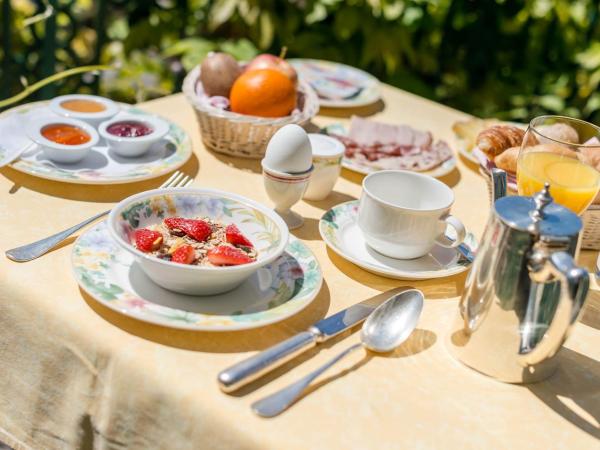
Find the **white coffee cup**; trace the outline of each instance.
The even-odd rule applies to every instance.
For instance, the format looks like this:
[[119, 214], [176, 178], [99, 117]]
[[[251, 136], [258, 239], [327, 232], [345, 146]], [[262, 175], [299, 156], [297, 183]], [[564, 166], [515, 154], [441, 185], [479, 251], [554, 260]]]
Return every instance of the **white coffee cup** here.
[[[464, 240], [466, 232], [464, 226], [460, 220], [448, 213], [454, 201], [453, 191], [443, 183], [429, 176], [403, 170], [386, 170], [373, 173], [364, 178], [358, 213], [358, 224], [368, 245], [381, 254], [397, 259], [411, 259], [420, 257], [429, 253], [435, 244], [447, 247], [456, 247]], [[453, 242], [444, 235], [448, 225], [455, 229], [456, 238]]]

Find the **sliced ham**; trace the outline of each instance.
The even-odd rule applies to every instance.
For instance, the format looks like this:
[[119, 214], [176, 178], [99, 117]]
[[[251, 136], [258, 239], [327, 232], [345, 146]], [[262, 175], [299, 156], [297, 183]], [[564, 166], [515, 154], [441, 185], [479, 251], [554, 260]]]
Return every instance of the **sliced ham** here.
[[376, 169], [398, 169], [420, 171], [431, 170], [453, 156], [451, 148], [443, 141], [434, 142], [431, 132], [417, 130], [407, 125], [396, 125], [381, 123], [353, 116], [351, 122], [348, 136], [336, 136], [346, 147], [345, 156], [359, 164]]

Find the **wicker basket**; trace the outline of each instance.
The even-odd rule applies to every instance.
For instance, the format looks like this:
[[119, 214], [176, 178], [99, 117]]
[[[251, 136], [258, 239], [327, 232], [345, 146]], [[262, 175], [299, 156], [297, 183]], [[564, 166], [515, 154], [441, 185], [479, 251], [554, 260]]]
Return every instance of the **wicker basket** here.
[[209, 105], [202, 101], [196, 91], [197, 81], [200, 75], [200, 67], [196, 67], [185, 77], [182, 90], [188, 100], [193, 107], [196, 113], [204, 145], [211, 150], [228, 155], [247, 158], [259, 159], [263, 157], [268, 142], [274, 133], [280, 128], [288, 124], [297, 124], [304, 127], [318, 112], [319, 108], [318, 98], [315, 92], [307, 83], [299, 81], [298, 85], [300, 113], [280, 118], [265, 118], [240, 114], [220, 109]]
[[[594, 250], [600, 250], [600, 205], [592, 205], [582, 214], [581, 218], [583, 222], [583, 233], [581, 245], [583, 249]], [[479, 170], [486, 181], [490, 203], [492, 198], [492, 183], [490, 173], [480, 166]], [[517, 192], [513, 189], [507, 186], [507, 195], [517, 195]]]

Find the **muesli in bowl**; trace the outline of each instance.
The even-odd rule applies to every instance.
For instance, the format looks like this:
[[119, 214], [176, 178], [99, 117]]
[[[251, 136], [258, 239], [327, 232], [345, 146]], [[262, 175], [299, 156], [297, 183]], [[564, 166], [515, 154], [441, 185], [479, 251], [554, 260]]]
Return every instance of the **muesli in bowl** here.
[[246, 264], [256, 261], [258, 253], [251, 241], [247, 239], [235, 224], [226, 225], [217, 220], [213, 220], [207, 217], [188, 219], [180, 217], [167, 217], [159, 224], [136, 230], [134, 236], [134, 244], [137, 249], [164, 260], [182, 264], [217, 267]]
[[289, 235], [288, 228], [280, 217], [271, 209], [247, 198], [227, 192], [203, 188], [168, 188], [147, 191], [127, 198], [114, 207], [108, 218], [109, 232], [117, 244], [135, 257], [136, 262], [145, 274], [156, 284], [166, 289], [189, 295], [212, 295], [222, 293], [235, 288], [264, 266], [273, 262], [283, 254]]

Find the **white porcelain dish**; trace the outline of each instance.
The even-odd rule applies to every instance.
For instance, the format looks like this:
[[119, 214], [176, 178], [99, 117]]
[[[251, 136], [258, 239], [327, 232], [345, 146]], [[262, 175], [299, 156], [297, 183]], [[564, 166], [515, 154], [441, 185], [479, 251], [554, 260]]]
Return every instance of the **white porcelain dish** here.
[[302, 197], [307, 187], [315, 166], [311, 166], [309, 170], [296, 174], [290, 174], [277, 171], [268, 167], [264, 158], [262, 162], [264, 186], [268, 196], [274, 204], [276, 213], [284, 220], [289, 229], [296, 229], [303, 225], [304, 221], [302, 217], [291, 209]]
[[[100, 123], [109, 119], [116, 115], [120, 109], [119, 105], [113, 101], [107, 98], [99, 96], [79, 94], [74, 94], [68, 95], [59, 96], [50, 101], [49, 108], [55, 113], [63, 117], [81, 120], [86, 122], [96, 128]], [[90, 101], [101, 104], [105, 108], [103, 111], [95, 112], [80, 112], [65, 108], [62, 105], [63, 103], [74, 100]]]
[[[166, 136], [169, 131], [169, 124], [165, 121], [157, 117], [149, 115], [142, 117], [134, 115], [119, 115], [119, 117], [101, 123], [98, 128], [98, 132], [108, 145], [110, 150], [121, 157], [131, 158], [140, 156], [147, 152], [152, 146]], [[147, 135], [135, 137], [123, 137], [112, 134], [107, 131], [107, 128], [114, 124], [122, 122], [139, 122], [149, 127], [152, 131]]]
[[[437, 245], [426, 255], [415, 259], [405, 260], [387, 257], [373, 250], [368, 246], [358, 225], [358, 201], [351, 201], [337, 205], [324, 214], [319, 223], [319, 233], [329, 248], [342, 258], [370, 272], [390, 278], [405, 280], [413, 280], [432, 279], [456, 275], [467, 270], [472, 264], [454, 248], [448, 248]], [[477, 248], [477, 241], [471, 233], [467, 233], [464, 243], [473, 253]]]
[[[122, 158], [110, 150], [102, 138], [84, 159], [76, 163], [67, 164], [52, 162], [40, 151], [40, 147], [30, 139], [23, 124], [49, 118], [56, 120], [60, 118], [49, 109], [47, 100], [18, 106], [0, 113], [0, 165], [10, 163], [10, 167], [29, 176], [74, 184], [100, 185], [136, 182], [166, 175], [181, 167], [191, 156], [193, 152], [191, 138], [180, 126], [165, 119], [170, 127], [169, 133], [158, 143], [153, 145], [148, 152], [137, 158]], [[149, 113], [126, 104], [120, 104], [121, 110], [116, 117], [132, 114], [143, 120]]]
[[[52, 161], [60, 163], [72, 164], [80, 161], [86, 157], [91, 150], [99, 141], [99, 136], [95, 129], [87, 123], [79, 120], [56, 117], [50, 117], [32, 121], [26, 125], [27, 134], [31, 140], [37, 144], [46, 157]], [[88, 142], [82, 144], [72, 145], [61, 144], [48, 139], [43, 136], [42, 132], [47, 126], [62, 124], [76, 127], [88, 134], [90, 138]]]
[[[330, 61], [310, 59], [289, 59], [290, 63], [298, 73], [299, 77], [310, 84], [319, 96], [319, 103], [321, 107], [342, 108], [355, 108], [370, 105], [380, 99], [380, 85], [378, 80], [370, 74], [354, 67]], [[325, 95], [328, 91], [335, 93], [340, 86], [345, 89], [351, 86], [355, 89], [354, 95], [340, 98], [329, 98]]]
[[96, 301], [124, 316], [174, 329], [183, 329], [197, 331], [222, 332], [255, 328], [282, 321], [306, 308], [316, 297], [322, 285], [322, 272], [316, 257], [303, 242], [292, 236], [282, 255], [271, 263], [260, 268], [237, 288], [224, 294], [212, 296], [195, 296], [180, 294], [160, 287], [147, 277], [136, 262], [133, 254], [125, 250], [111, 238], [106, 221], [93, 225], [79, 237], [73, 246], [72, 263], [75, 278], [83, 290]]
[[[378, 252], [391, 258], [412, 259], [421, 257], [429, 253], [435, 244], [445, 247], [456, 247], [464, 240], [466, 232], [461, 220], [449, 214], [454, 200], [454, 193], [448, 186], [432, 177], [404, 170], [386, 170], [372, 173], [363, 179], [358, 215], [358, 224], [368, 245]], [[450, 242], [445, 236], [445, 231], [448, 226], [454, 229], [455, 239]]]
[[[112, 209], [107, 221], [110, 235], [120, 247], [132, 254], [145, 274], [154, 282], [168, 290], [189, 295], [211, 295], [226, 292], [235, 288], [260, 268], [272, 262], [282, 254], [288, 242], [289, 231], [282, 219], [272, 210], [247, 198], [218, 190], [193, 188], [180, 188], [176, 189], [156, 189], [134, 195], [122, 201]], [[198, 217], [208, 217], [226, 225], [234, 223], [254, 245], [258, 252], [258, 256], [255, 262], [237, 266], [219, 267], [209, 267], [179, 264], [163, 260], [138, 250], [132, 243], [132, 237], [136, 229], [159, 223], [165, 218], [175, 216], [191, 218]]]

